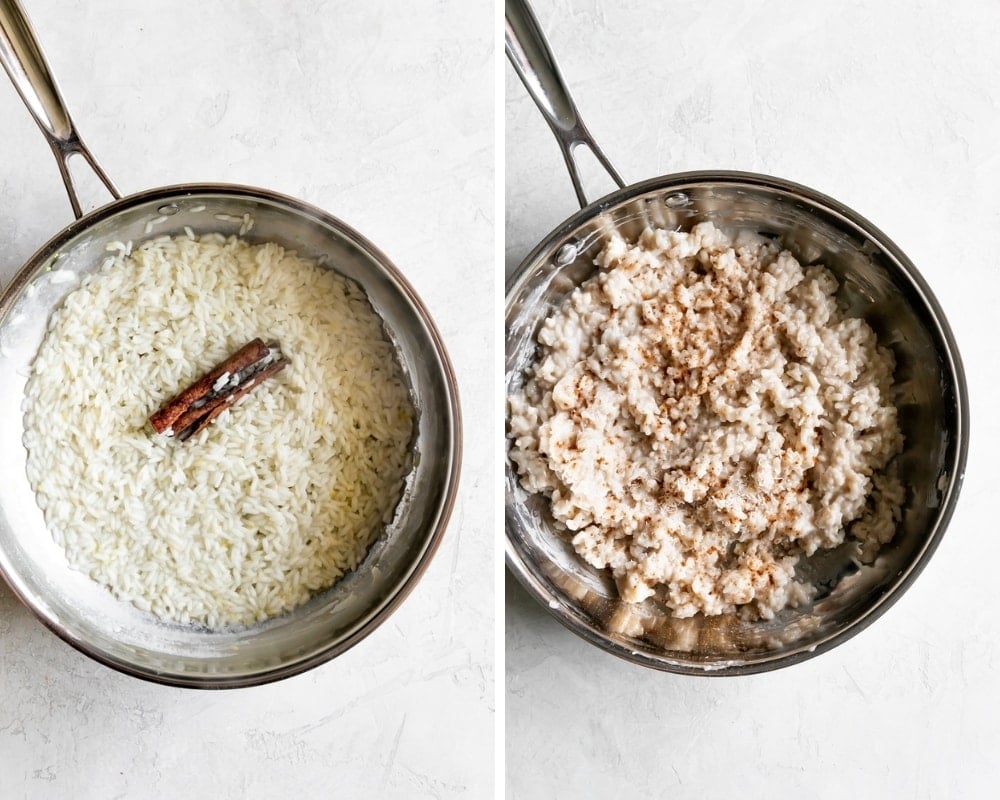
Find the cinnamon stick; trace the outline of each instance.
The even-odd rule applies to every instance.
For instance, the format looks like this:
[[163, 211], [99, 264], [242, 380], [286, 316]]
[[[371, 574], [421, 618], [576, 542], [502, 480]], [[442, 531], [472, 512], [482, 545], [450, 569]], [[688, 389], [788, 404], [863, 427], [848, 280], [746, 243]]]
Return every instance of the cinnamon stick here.
[[157, 433], [170, 436], [176, 434], [181, 440], [186, 439], [217, 417], [225, 407], [244, 395], [266, 378], [280, 371], [288, 362], [279, 352], [274, 357], [272, 347], [257, 337], [166, 403], [148, 418], [151, 426]]

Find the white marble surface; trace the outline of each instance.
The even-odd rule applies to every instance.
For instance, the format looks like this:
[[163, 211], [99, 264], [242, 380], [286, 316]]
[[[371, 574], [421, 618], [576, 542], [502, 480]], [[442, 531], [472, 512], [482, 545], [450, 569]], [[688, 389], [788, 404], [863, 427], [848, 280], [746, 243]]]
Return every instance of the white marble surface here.
[[[786, 670], [745, 678], [693, 678], [645, 671], [597, 650], [561, 627], [509, 577], [506, 583], [506, 681], [507, 796], [516, 800], [613, 797], [979, 798], [996, 796], [1000, 739], [1000, 626], [995, 609], [999, 551], [994, 500], [1000, 432], [995, 409], [999, 388], [995, 299], [1000, 289], [1000, 163], [996, 155], [1000, 118], [1000, 7], [984, 0], [823, 2], [712, 0], [699, 3], [663, 3], [640, 0], [536, 0], [536, 10], [588, 126], [628, 182], [687, 169], [740, 169], [775, 174], [816, 188], [846, 203], [887, 232], [913, 260], [936, 293], [954, 329], [967, 369], [972, 412], [972, 437], [965, 487], [955, 516], [937, 554], [909, 592], [870, 628], [828, 654]], [[506, 71], [506, 250], [508, 269], [576, 207], [555, 142], [509, 67]]]
[[[484, 419], [492, 410], [493, 130], [493, 13], [491, 3], [442, 0], [432, 3], [223, 1], [156, 3], [24, 0], [77, 124], [94, 153], [125, 192], [186, 181], [227, 181], [262, 186], [304, 199], [345, 220], [379, 245], [409, 278], [439, 324], [457, 370], [466, 420]], [[0, 585], [0, 798], [115, 798], [486, 797], [492, 793], [494, 749], [492, 439], [482, 425], [468, 424], [460, 498], [444, 543], [419, 586], [384, 626], [342, 657], [301, 676], [266, 687], [213, 693], [166, 688], [124, 677], [83, 657], [48, 632]], [[72, 219], [49, 150], [5, 77], [0, 84], [0, 280], [4, 282], [48, 238]]]

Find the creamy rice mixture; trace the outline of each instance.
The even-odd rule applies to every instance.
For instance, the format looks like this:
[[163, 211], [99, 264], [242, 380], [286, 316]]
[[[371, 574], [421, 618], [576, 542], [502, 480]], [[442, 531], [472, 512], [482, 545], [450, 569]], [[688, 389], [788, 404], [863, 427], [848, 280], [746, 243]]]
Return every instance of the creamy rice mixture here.
[[[27, 473], [50, 530], [72, 565], [134, 605], [169, 621], [216, 626], [253, 623], [294, 608], [356, 566], [398, 503], [409, 466], [415, 414], [396, 354], [361, 287], [274, 244], [251, 245], [238, 238], [156, 238], [134, 248], [120, 244], [99, 271], [83, 280], [51, 318], [26, 387], [24, 441], [28, 451]], [[146, 421], [152, 411], [255, 337], [278, 341], [290, 363], [186, 442], [152, 433]]]
[[539, 352], [522, 390], [509, 397], [510, 450], [524, 488], [548, 495], [555, 520], [571, 532], [574, 549], [594, 567], [611, 569], [623, 599], [635, 603], [657, 593], [678, 617], [736, 612], [768, 619], [784, 607], [804, 602], [812, 592], [793, 575], [799, 558], [855, 537], [866, 561], [893, 535], [904, 495], [892, 459], [903, 446], [890, 393], [895, 360], [863, 320], [845, 317], [836, 306], [837, 280], [823, 266], [803, 266], [773, 242], [757, 237], [733, 238], [705, 222], [686, 232], [646, 230], [634, 245], [613, 237], [598, 258], [599, 273], [576, 289], [546, 322], [538, 335]]

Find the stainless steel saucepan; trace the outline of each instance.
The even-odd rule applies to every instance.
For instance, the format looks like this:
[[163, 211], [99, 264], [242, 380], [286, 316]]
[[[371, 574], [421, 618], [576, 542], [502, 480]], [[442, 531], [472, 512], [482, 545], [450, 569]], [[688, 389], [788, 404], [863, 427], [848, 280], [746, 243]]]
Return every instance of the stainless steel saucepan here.
[[[374, 631], [405, 598], [427, 566], [442, 537], [454, 503], [460, 463], [461, 425], [456, 381], [438, 330], [412, 287], [381, 251], [345, 223], [304, 202], [259, 188], [211, 183], [161, 187], [122, 198], [80, 139], [22, 9], [15, 0], [0, 0], [0, 59], [51, 146], [78, 219], [54, 236], [26, 263], [0, 297], [0, 487], [0, 571], [11, 588], [45, 625], [79, 650], [123, 672], [168, 684], [215, 688], [257, 684], [293, 675], [338, 655]], [[273, 241], [320, 262], [362, 285], [395, 345], [408, 378], [418, 413], [414, 466], [397, 513], [357, 570], [295, 611], [247, 629], [209, 631], [162, 623], [111, 597], [110, 593], [70, 567], [49, 534], [25, 475], [21, 405], [28, 371], [50, 316], [74, 285], [58, 277], [94, 272], [106, 256], [105, 247], [110, 241], [139, 242], [151, 236], [182, 235], [186, 227], [197, 233], [242, 234], [248, 241]], [[115, 198], [110, 204], [84, 215], [65, 162], [76, 153], [86, 161]]]
[[[531, 9], [524, 0], [506, 0], [506, 54], [557, 138], [582, 208], [539, 243], [510, 278], [506, 290], [506, 390], [509, 395], [521, 386], [536, 351], [535, 336], [541, 324], [575, 287], [595, 272], [594, 259], [609, 232], [617, 231], [633, 241], [647, 225], [682, 230], [704, 220], [730, 230], [745, 229], [778, 239], [804, 263], [823, 262], [842, 285], [837, 298], [854, 316], [863, 316], [896, 357], [895, 396], [906, 447], [898, 461], [907, 491], [902, 520], [893, 540], [872, 566], [854, 563], [849, 545], [802, 561], [798, 575], [819, 587], [815, 601], [806, 607], [786, 610], [770, 622], [747, 622], [734, 615], [675, 619], [655, 597], [635, 606], [620, 601], [611, 577], [587, 565], [553, 524], [545, 499], [525, 492], [509, 459], [506, 468], [506, 563], [527, 590], [561, 622], [588, 641], [626, 660], [657, 669], [693, 674], [737, 674], [763, 671], [798, 662], [834, 647], [866, 627], [896, 601], [925, 566], [939, 543], [955, 507], [965, 470], [969, 419], [965, 380], [957, 347], [940, 306], [911, 261], [884, 233], [846, 206], [809, 188], [765, 175], [737, 172], [688, 172], [663, 176], [626, 186], [586, 130]], [[574, 149], [587, 146], [621, 189], [588, 204], [574, 161]]]

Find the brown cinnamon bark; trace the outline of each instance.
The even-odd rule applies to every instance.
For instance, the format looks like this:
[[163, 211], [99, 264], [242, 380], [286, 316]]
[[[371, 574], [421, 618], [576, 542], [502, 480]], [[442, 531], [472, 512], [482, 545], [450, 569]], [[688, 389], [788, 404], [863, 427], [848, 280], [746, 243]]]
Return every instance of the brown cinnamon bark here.
[[247, 376], [239, 384], [222, 386], [216, 391], [216, 385], [224, 376], [231, 378], [261, 362], [271, 354], [271, 347], [257, 337], [208, 373], [166, 403], [149, 418], [149, 423], [157, 433], [169, 435], [186, 434], [179, 438], [185, 439], [216, 417], [226, 405], [232, 403], [266, 378], [282, 369], [287, 361], [281, 357]]

